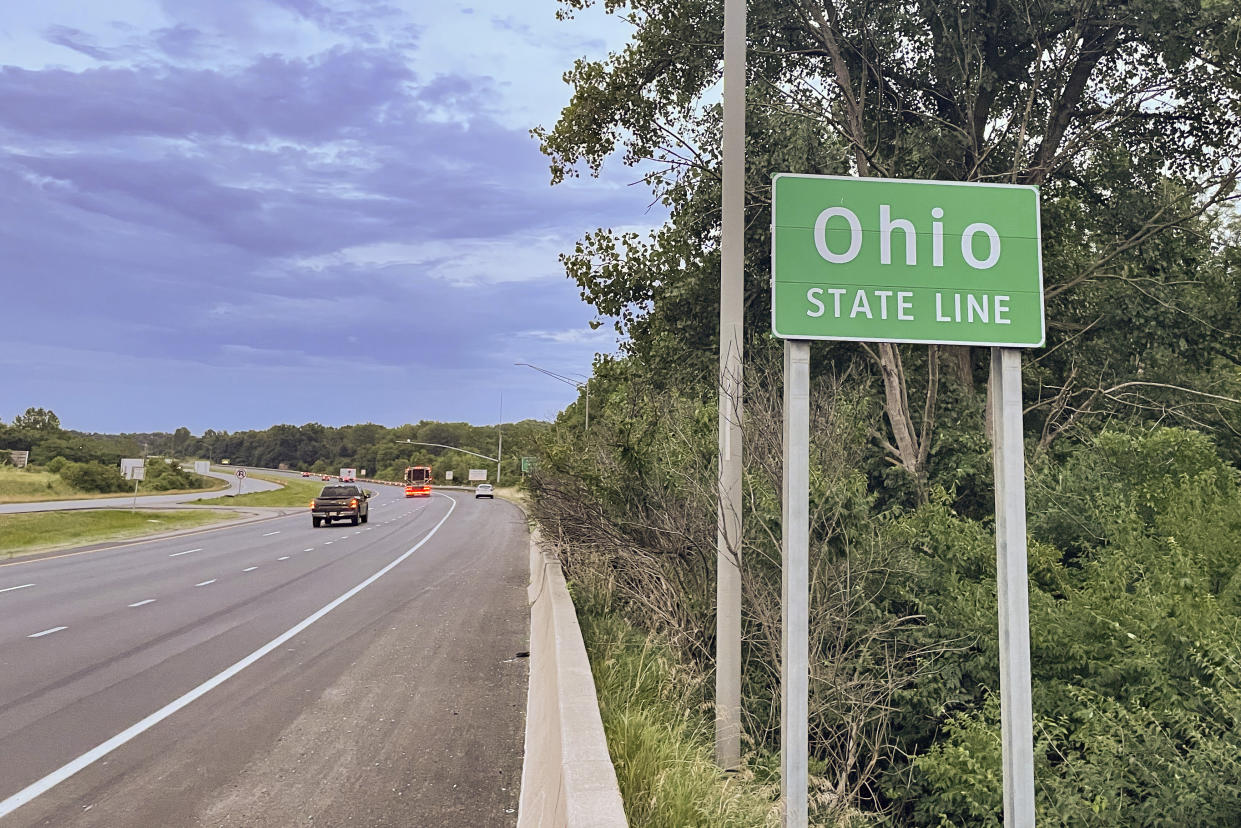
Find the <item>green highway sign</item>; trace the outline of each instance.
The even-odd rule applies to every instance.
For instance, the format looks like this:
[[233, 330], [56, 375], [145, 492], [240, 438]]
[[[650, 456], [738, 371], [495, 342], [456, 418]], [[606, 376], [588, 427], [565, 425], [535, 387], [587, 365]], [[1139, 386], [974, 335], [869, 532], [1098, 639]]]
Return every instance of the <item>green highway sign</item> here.
[[773, 177], [772, 287], [773, 331], [780, 338], [954, 344], [1011, 347], [1037, 347], [1045, 344], [1039, 201], [1036, 186], [782, 174]]

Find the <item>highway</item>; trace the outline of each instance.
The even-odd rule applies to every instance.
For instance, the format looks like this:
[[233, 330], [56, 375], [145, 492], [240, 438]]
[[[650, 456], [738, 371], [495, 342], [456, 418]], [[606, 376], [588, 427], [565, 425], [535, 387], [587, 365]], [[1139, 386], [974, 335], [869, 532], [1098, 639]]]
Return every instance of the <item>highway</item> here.
[[528, 661], [527, 532], [523, 514], [511, 504], [455, 492], [408, 500], [395, 488], [374, 485], [369, 524], [313, 528], [306, 513], [77, 554], [54, 555], [0, 565], [0, 825], [114, 826], [515, 825], [521, 770]]

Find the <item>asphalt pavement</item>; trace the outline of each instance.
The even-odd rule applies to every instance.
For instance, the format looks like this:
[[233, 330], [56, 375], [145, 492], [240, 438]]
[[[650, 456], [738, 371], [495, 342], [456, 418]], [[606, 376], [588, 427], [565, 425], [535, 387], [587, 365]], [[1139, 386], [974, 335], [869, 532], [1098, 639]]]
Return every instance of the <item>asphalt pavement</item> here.
[[528, 619], [525, 593], [528, 539], [524, 517], [514, 505], [455, 492], [406, 500], [399, 489], [378, 486], [367, 524], [312, 528], [307, 513], [80, 553], [47, 556], [0, 565], [0, 826], [500, 826], [516, 824], [527, 682]]

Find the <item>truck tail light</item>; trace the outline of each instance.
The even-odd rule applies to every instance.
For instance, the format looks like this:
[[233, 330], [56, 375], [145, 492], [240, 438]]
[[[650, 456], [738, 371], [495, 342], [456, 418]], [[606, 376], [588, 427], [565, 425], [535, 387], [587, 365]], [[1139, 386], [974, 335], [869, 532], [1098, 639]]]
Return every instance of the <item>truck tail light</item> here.
[[314, 501], [312, 500], [309, 505], [312, 510], [314, 506]]

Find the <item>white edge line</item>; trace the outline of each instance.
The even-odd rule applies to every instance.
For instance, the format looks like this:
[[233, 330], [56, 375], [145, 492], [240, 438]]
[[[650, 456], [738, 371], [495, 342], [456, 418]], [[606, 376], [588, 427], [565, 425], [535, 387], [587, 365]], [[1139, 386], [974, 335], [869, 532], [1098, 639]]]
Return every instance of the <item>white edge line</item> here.
[[133, 608], [142, 606], [156, 601], [156, 599], [147, 599], [134, 603], [128, 605], [128, 607]]
[[51, 634], [63, 630], [67, 629], [67, 626], [59, 626], [37, 633], [26, 636], [29, 638], [36, 638]]
[[37, 584], [31, 583], [0, 589], [0, 593], [17, 590], [21, 589], [35, 586]]
[[0, 802], [0, 818], [5, 816], [120, 747], [213, 689], [286, 642], [404, 561], [428, 541], [449, 518], [456, 506], [454, 498], [448, 498], [452, 504], [447, 514], [415, 545], [371, 576], [282, 634], [224, 670], [118, 734]]

